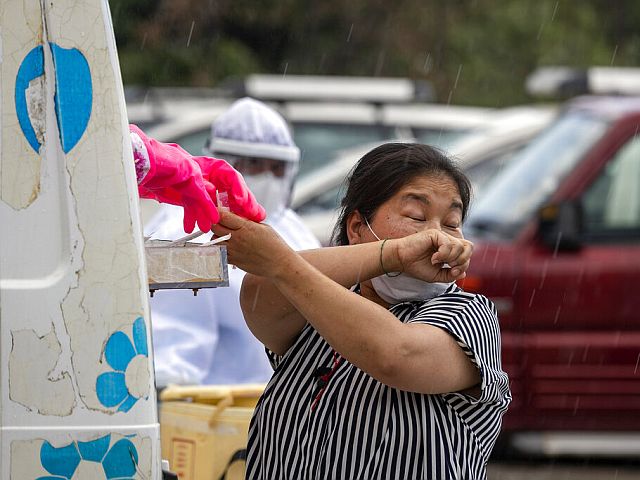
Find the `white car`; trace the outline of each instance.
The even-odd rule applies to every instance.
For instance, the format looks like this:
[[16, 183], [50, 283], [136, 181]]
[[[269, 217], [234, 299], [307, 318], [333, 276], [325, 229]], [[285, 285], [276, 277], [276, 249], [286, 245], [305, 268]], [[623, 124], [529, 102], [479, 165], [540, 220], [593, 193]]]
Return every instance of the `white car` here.
[[[444, 147], [448, 154], [456, 159], [472, 180], [476, 195], [480, 195], [488, 180], [511, 159], [513, 155], [550, 123], [556, 115], [556, 108], [548, 106], [526, 106], [508, 108], [492, 113], [492, 117], [483, 124]], [[340, 200], [343, 196], [345, 179], [359, 158], [373, 148], [384, 142], [374, 142], [341, 152], [333, 161], [316, 170], [312, 176], [302, 178], [297, 182], [292, 201], [292, 208], [300, 214], [303, 220], [324, 246], [329, 244], [333, 227], [338, 217]], [[422, 141], [410, 137], [395, 141]]]
[[[410, 137], [425, 143], [433, 143], [445, 146], [453, 140], [486, 123], [492, 116], [495, 110], [487, 108], [454, 106], [434, 104], [390, 104], [382, 105], [364, 102], [307, 102], [290, 101], [269, 104], [279, 110], [291, 125], [295, 142], [302, 151], [302, 160], [299, 175], [303, 177], [329, 161], [340, 150], [368, 143]], [[231, 104], [234, 99], [180, 99], [165, 100], [157, 107], [140, 103], [128, 105], [130, 121], [147, 127], [147, 133], [160, 141], [178, 143], [192, 154], [201, 155], [210, 133], [210, 127], [213, 120]], [[150, 120], [153, 108], [159, 109], [163, 120], [159, 122]]]
[[[486, 108], [453, 106], [434, 104], [378, 104], [367, 102], [332, 102], [288, 101], [280, 103], [269, 103], [281, 112], [291, 125], [295, 142], [303, 152], [297, 181], [316, 176], [316, 172], [330, 162], [339, 151], [359, 145], [414, 138], [422, 142], [444, 146], [490, 121], [495, 110]], [[202, 155], [204, 147], [210, 135], [210, 127], [213, 120], [227, 108], [235, 99], [206, 98], [196, 101], [189, 97], [182, 98], [170, 95], [162, 101], [134, 102], [128, 105], [129, 121], [146, 126], [146, 133], [160, 141], [177, 143], [193, 155]], [[148, 220], [158, 206], [143, 201], [142, 206], [143, 220]], [[163, 122], [152, 121], [154, 107]]]

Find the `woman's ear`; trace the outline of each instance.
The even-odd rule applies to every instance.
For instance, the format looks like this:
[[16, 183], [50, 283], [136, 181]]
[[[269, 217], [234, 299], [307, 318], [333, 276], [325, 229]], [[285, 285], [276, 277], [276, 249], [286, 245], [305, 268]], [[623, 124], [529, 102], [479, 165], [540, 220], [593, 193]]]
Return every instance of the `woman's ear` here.
[[363, 216], [361, 215], [359, 211], [355, 210], [349, 216], [346, 223], [346, 231], [350, 246], [351, 245], [358, 244], [362, 242], [362, 237], [361, 232], [363, 227], [366, 227]]

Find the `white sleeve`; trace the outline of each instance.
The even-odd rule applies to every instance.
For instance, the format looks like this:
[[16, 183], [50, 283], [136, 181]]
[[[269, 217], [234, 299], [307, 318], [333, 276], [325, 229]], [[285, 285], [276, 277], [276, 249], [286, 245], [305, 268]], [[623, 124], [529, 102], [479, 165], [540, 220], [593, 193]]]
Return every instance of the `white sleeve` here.
[[274, 219], [267, 218], [266, 223], [272, 226], [276, 231], [285, 241], [290, 247], [297, 251], [317, 248], [321, 248], [321, 244], [297, 214], [290, 209], [286, 209], [284, 214]]
[[196, 297], [191, 290], [158, 290], [150, 300], [156, 381], [157, 387], [163, 387], [169, 384], [201, 384], [208, 373], [219, 338], [219, 330], [214, 312], [210, 311], [209, 304], [205, 299], [206, 291], [201, 289]]

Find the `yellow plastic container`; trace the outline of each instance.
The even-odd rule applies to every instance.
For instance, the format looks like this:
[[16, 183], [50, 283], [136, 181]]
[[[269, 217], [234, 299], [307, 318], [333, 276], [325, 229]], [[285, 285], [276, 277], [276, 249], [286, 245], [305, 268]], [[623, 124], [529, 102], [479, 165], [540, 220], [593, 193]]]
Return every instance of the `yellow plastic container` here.
[[215, 386], [170, 386], [161, 393], [160, 417], [162, 458], [169, 460], [171, 470], [179, 475], [180, 480], [219, 480], [226, 470], [226, 480], [244, 479], [245, 470], [244, 461], [233, 460], [246, 448], [249, 423], [256, 404], [264, 389], [265, 384], [249, 384], [245, 385]]

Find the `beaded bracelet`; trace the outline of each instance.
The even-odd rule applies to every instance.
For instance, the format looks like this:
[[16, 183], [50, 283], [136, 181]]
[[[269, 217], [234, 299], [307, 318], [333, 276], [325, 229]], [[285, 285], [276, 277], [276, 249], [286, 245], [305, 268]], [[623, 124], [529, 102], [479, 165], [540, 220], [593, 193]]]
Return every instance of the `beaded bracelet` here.
[[379, 259], [382, 270], [387, 277], [394, 277], [398, 276], [403, 272], [397, 272], [393, 275], [386, 271], [386, 270], [383, 264], [383, 248], [388, 238], [386, 238], [382, 241], [380, 249], [380, 257]]

